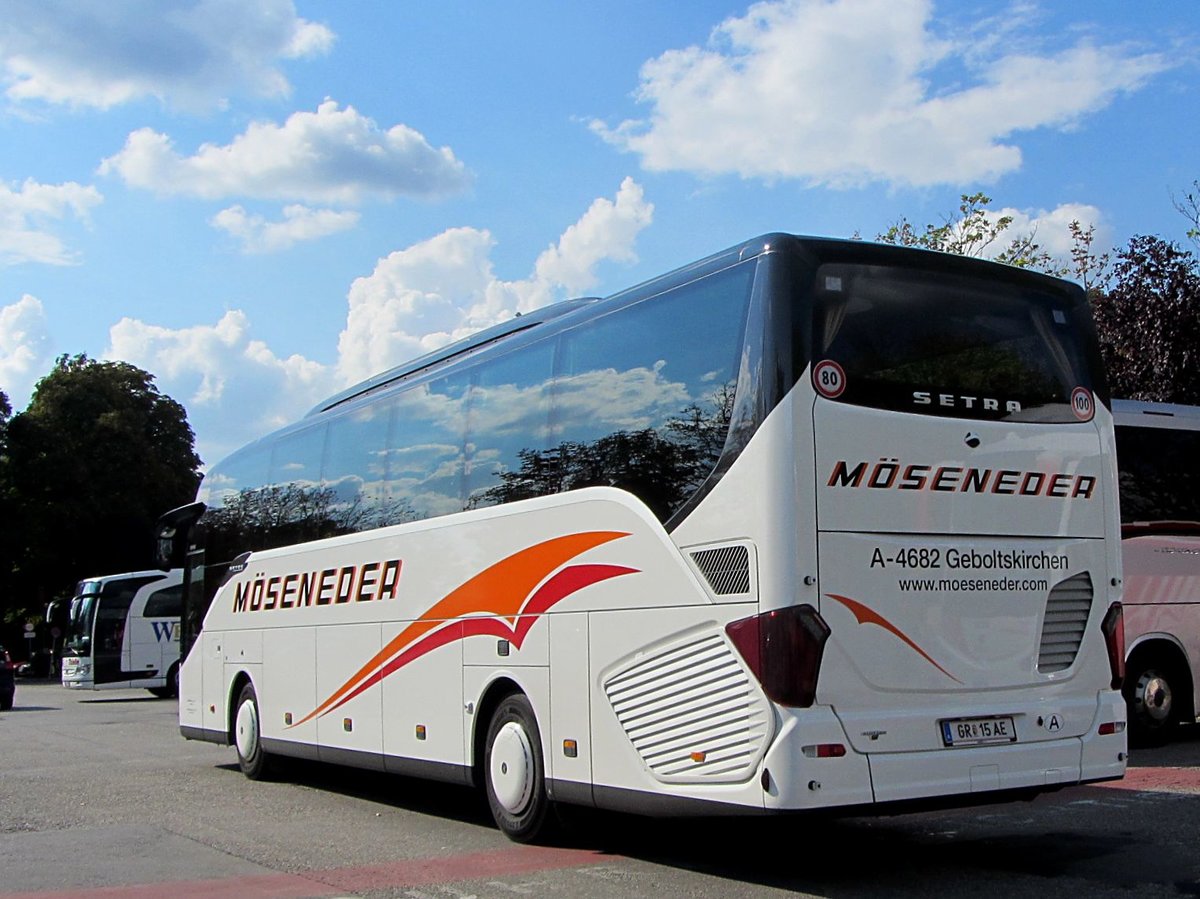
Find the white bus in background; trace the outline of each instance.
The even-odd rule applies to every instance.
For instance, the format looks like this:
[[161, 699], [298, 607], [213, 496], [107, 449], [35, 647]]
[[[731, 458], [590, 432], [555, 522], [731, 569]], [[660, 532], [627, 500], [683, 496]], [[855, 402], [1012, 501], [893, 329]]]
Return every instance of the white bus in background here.
[[236, 747], [243, 773], [261, 778], [277, 756], [296, 756], [482, 786], [499, 828], [518, 841], [538, 838], [557, 803], [657, 814], [765, 813], [847, 808], [880, 812], [928, 804], [977, 804], [1124, 776], [1126, 757], [1118, 508], [1112, 419], [1087, 301], [1078, 285], [994, 263], [870, 243], [769, 234], [608, 298], [559, 303], [376, 377], [325, 402], [300, 421], [240, 450], [210, 470], [195, 504], [165, 515], [160, 532], [163, 561], [188, 559], [189, 586], [179, 712], [183, 736]]
[[145, 688], [159, 697], [177, 696], [180, 649], [180, 622], [182, 606], [182, 571], [147, 570], [85, 579], [79, 582], [68, 608], [67, 628], [63, 645], [62, 682], [64, 686], [81, 689]]
[[1164, 742], [1179, 724], [1195, 723], [1200, 715], [1196, 688], [1200, 670], [1200, 407], [1115, 399], [1114, 404], [1124, 539], [1126, 666], [1125, 692], [1129, 708], [1131, 740], [1149, 744]]

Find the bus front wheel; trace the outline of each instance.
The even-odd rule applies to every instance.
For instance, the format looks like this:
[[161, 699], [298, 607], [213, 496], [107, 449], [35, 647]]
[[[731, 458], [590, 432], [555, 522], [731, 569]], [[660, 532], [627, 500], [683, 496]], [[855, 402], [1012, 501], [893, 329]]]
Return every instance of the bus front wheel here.
[[234, 740], [238, 755], [239, 766], [244, 775], [253, 780], [264, 779], [268, 774], [271, 758], [262, 745], [259, 709], [255, 691], [252, 684], [248, 683], [243, 687], [238, 700], [234, 724]]
[[539, 732], [531, 704], [525, 694], [515, 693], [502, 700], [492, 716], [487, 734], [484, 767], [485, 788], [492, 815], [501, 831], [514, 841], [526, 843], [535, 841], [546, 829], [550, 804], [545, 785], [545, 768]]

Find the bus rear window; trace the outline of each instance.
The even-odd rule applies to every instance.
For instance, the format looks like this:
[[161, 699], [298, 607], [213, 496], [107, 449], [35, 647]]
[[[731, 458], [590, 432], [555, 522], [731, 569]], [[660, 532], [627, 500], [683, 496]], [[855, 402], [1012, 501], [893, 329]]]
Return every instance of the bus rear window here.
[[860, 406], [949, 417], [1018, 421], [1075, 421], [1081, 418], [1071, 409], [1075, 388], [1092, 388], [1084, 349], [1078, 342], [1080, 308], [1070, 295], [1032, 290], [977, 278], [906, 268], [829, 263], [817, 269], [815, 285], [814, 366], [827, 361], [841, 366], [839, 390], [822, 391], [826, 396]]

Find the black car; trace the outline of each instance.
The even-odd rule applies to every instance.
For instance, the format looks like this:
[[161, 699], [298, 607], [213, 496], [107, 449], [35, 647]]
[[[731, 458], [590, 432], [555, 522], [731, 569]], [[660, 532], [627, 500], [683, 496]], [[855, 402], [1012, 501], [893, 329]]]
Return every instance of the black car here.
[[7, 711], [12, 709], [15, 695], [15, 666], [7, 650], [0, 644], [0, 711]]

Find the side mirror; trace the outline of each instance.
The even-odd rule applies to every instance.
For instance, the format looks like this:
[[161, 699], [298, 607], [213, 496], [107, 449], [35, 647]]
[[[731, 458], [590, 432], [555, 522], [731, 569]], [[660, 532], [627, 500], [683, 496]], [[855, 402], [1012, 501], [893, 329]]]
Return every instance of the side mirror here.
[[192, 527], [206, 509], [205, 503], [195, 502], [177, 508], [165, 513], [159, 518], [156, 529], [156, 540], [155, 561], [158, 568], [165, 571], [183, 567], [188, 553], [188, 537]]

